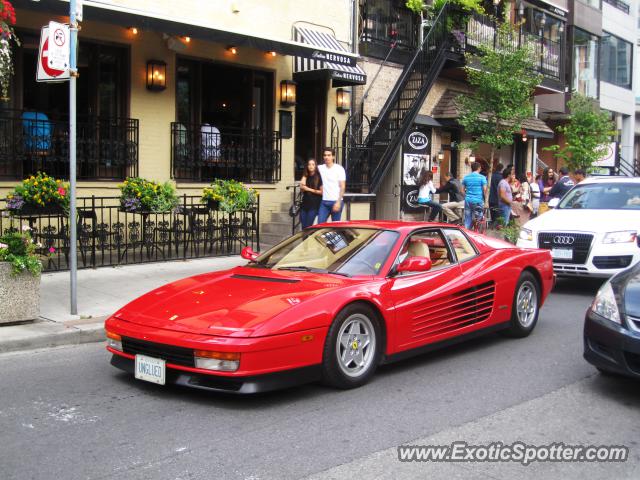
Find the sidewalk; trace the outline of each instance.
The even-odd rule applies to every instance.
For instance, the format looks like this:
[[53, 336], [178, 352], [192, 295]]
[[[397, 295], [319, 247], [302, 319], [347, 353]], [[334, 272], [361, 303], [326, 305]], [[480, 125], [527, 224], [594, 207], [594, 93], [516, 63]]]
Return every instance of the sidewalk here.
[[46, 273], [42, 275], [41, 288], [41, 317], [34, 322], [0, 326], [0, 353], [98, 341], [105, 339], [103, 327], [105, 319], [126, 303], [155, 288], [178, 279], [210, 271], [221, 270], [240, 265], [247, 261], [238, 256], [230, 256], [179, 261], [112, 267], [78, 270], [78, 316], [70, 315], [70, 299], [69, 272]]

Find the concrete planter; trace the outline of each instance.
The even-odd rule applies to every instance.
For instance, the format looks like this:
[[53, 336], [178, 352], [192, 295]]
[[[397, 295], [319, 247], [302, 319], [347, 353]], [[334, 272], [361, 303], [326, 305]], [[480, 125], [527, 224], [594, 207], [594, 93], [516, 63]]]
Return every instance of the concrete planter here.
[[24, 272], [17, 276], [13, 276], [11, 272], [11, 265], [6, 262], [0, 262], [0, 324], [11, 322], [30, 320], [37, 318], [40, 313], [40, 276], [34, 276], [28, 272]]

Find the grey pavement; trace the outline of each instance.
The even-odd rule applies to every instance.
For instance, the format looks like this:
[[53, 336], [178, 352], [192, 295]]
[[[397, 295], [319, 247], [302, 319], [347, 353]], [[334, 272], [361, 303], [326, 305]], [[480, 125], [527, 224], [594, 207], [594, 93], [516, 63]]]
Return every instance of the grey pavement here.
[[209, 271], [223, 270], [247, 262], [238, 256], [229, 256], [188, 260], [92, 269], [83, 269], [78, 271], [78, 316], [70, 315], [70, 301], [69, 272], [43, 273], [41, 283], [41, 316], [37, 321], [18, 324], [0, 326], [0, 353], [13, 351], [83, 343], [102, 340], [104, 336], [103, 327], [104, 320], [122, 306], [146, 292], [172, 281]]
[[[256, 396], [238, 397], [144, 383], [112, 367], [103, 343], [0, 354], [0, 381], [5, 387], [0, 404], [0, 479], [5, 480], [37, 479], [41, 480], [122, 479], [145, 480], [205, 479], [276, 480], [308, 478], [449, 479], [453, 478], [618, 479], [639, 478], [639, 383], [624, 378], [604, 377], [582, 359], [582, 328], [584, 313], [601, 282], [560, 280], [542, 311], [537, 329], [526, 339], [508, 339], [495, 334], [380, 368], [370, 383], [356, 390], [340, 391], [312, 384]], [[409, 444], [448, 443], [455, 439], [475, 443], [524, 441], [528, 444], [568, 443], [628, 445], [632, 456], [626, 463], [492, 464], [398, 463], [396, 447]]]

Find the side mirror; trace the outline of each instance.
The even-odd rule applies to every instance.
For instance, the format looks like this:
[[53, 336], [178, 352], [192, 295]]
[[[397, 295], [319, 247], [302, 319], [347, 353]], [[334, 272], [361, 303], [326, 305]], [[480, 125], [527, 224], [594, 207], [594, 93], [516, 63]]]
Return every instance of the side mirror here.
[[432, 263], [430, 258], [426, 257], [417, 256], [413, 256], [405, 260], [397, 266], [396, 271], [397, 273], [410, 272], [424, 272], [429, 271], [432, 267]]
[[548, 202], [548, 206], [549, 208], [553, 208], [557, 207], [560, 201], [560, 199], [558, 198], [553, 198]]
[[254, 260], [258, 257], [258, 253], [254, 252], [251, 247], [246, 246], [242, 249], [241, 253], [241, 257], [244, 259], [252, 261]]

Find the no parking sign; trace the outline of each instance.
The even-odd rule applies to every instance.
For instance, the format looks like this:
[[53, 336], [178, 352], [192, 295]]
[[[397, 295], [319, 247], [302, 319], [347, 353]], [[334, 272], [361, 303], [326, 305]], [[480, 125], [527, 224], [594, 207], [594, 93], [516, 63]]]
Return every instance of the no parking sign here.
[[69, 26], [55, 22], [50, 22], [49, 26], [43, 26], [41, 32], [37, 68], [36, 81], [41, 82], [53, 82], [69, 80]]

